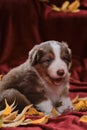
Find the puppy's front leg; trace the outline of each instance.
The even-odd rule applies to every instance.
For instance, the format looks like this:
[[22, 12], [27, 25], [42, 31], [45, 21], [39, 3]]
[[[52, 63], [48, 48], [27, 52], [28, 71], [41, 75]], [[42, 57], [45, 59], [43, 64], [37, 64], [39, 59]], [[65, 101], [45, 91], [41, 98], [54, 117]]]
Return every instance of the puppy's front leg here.
[[36, 105], [35, 105], [37, 109], [45, 113], [46, 114], [50, 114], [52, 110], [53, 106], [51, 101], [48, 99], [49, 100], [45, 100]]
[[62, 96], [60, 100], [61, 104], [61, 106], [57, 107], [57, 109], [60, 114], [73, 110], [73, 106], [71, 101], [69, 97], [66, 97]]

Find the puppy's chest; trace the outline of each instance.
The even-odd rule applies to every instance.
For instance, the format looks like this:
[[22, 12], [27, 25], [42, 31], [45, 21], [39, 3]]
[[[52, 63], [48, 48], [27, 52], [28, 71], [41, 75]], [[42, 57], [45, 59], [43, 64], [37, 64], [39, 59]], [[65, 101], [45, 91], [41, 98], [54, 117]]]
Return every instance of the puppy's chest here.
[[55, 86], [51, 88], [52, 87], [46, 86], [46, 91], [48, 96], [52, 102], [54, 104], [60, 100], [62, 93], [63, 95], [64, 87], [62, 86], [62, 85], [55, 88]]

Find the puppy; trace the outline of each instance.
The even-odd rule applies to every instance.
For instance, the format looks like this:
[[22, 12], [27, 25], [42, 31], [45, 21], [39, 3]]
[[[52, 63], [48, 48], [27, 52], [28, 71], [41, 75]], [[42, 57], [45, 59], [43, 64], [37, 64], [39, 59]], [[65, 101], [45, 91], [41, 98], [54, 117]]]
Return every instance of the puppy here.
[[57, 41], [46, 41], [48, 42], [44, 42], [39, 45], [34, 46], [34, 48], [29, 52], [29, 56], [27, 60], [21, 65], [9, 71], [7, 75], [5, 75], [0, 83], [0, 110], [4, 108], [4, 100], [7, 99], [8, 104], [12, 104], [15, 99], [17, 106], [20, 111], [27, 105], [32, 104], [39, 110], [47, 114], [51, 113], [52, 108], [55, 107], [57, 107], [56, 108], [60, 114], [64, 113], [65, 111], [73, 108], [69, 96], [69, 90], [68, 92], [69, 84], [69, 79], [70, 75], [69, 72], [71, 61], [71, 50], [69, 49], [67, 44], [63, 42], [61, 43]]

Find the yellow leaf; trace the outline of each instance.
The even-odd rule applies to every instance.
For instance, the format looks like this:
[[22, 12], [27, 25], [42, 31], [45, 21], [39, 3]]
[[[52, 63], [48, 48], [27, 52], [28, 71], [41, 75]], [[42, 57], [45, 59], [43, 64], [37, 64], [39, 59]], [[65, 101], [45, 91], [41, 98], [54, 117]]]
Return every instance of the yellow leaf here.
[[70, 3], [69, 1], [65, 1], [62, 5], [61, 10], [63, 11], [67, 11], [68, 7]]
[[44, 116], [44, 113], [43, 112], [39, 112], [38, 116], [39, 115], [40, 116]]
[[54, 106], [51, 112], [53, 118], [54, 117], [58, 116], [58, 112], [55, 108]]
[[60, 11], [60, 8], [53, 4], [52, 5], [52, 9], [55, 11]]
[[78, 102], [79, 98], [79, 95], [77, 95], [72, 101], [73, 104]]
[[81, 117], [80, 120], [82, 122], [86, 122], [87, 124], [87, 115], [85, 115]]
[[4, 123], [3, 122], [2, 127], [15, 127], [20, 126], [23, 121], [24, 121], [25, 117], [25, 115], [23, 115], [21, 119], [17, 121], [14, 121], [10, 123]]
[[72, 101], [72, 103], [76, 111], [83, 111], [87, 110], [87, 97], [81, 98], [79, 98], [78, 94]]
[[27, 111], [32, 107], [32, 103], [31, 105], [25, 107], [20, 114], [18, 114], [14, 121], [17, 121], [21, 119], [26, 113], [26, 111]]
[[70, 12], [76, 13], [80, 11], [80, 9], [76, 9]]
[[80, 4], [79, 0], [76, 0], [70, 4], [68, 8], [69, 11], [72, 11], [78, 9], [80, 6]]
[[44, 116], [44, 113], [38, 111], [33, 107], [32, 106], [29, 110], [29, 112], [28, 110], [26, 114], [29, 115], [33, 115]]
[[87, 109], [87, 100], [85, 100], [85, 105]]
[[87, 101], [87, 97], [82, 97], [84, 98], [79, 98], [79, 102], [81, 99], [83, 101]]
[[80, 101], [76, 104], [74, 104], [74, 107], [76, 111], [85, 110], [86, 106], [85, 108], [85, 102], [84, 101]]
[[29, 123], [29, 122], [33, 121], [30, 119], [26, 119], [20, 124], [23, 125], [28, 125]]
[[34, 108], [32, 106], [27, 113], [29, 115], [38, 115], [39, 112]]
[[11, 113], [7, 116], [3, 118], [5, 119], [2, 119], [5, 121], [3, 122], [10, 123], [11, 122], [17, 117], [18, 111], [15, 111]]
[[46, 124], [48, 121], [49, 117], [50, 116], [46, 115], [45, 116], [39, 119], [35, 120], [29, 122], [29, 124], [41, 124], [39, 123]]
[[2, 127], [3, 121], [3, 117], [1, 115], [0, 117], [0, 129]]
[[12, 108], [8, 105], [7, 100], [5, 98], [5, 102], [6, 108], [4, 110], [2, 114], [4, 115], [8, 115], [12, 112]]

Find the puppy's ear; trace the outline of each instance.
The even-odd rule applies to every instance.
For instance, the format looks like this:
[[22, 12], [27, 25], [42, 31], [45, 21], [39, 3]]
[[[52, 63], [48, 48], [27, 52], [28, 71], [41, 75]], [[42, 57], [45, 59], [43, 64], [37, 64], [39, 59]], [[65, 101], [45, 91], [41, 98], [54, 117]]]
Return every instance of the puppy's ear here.
[[62, 46], [66, 48], [67, 48], [67, 49], [69, 53], [71, 59], [72, 54], [71, 50], [66, 42], [62, 41]]
[[69, 70], [71, 68], [72, 60], [72, 54], [71, 50], [66, 42], [62, 42], [61, 44], [64, 51], [65, 49], [65, 54], [67, 57], [68, 61], [69, 65], [68, 63]]
[[39, 45], [35, 45], [33, 49], [29, 52], [29, 60], [31, 65], [33, 66], [39, 63], [40, 60], [43, 54], [43, 52], [39, 47]]

